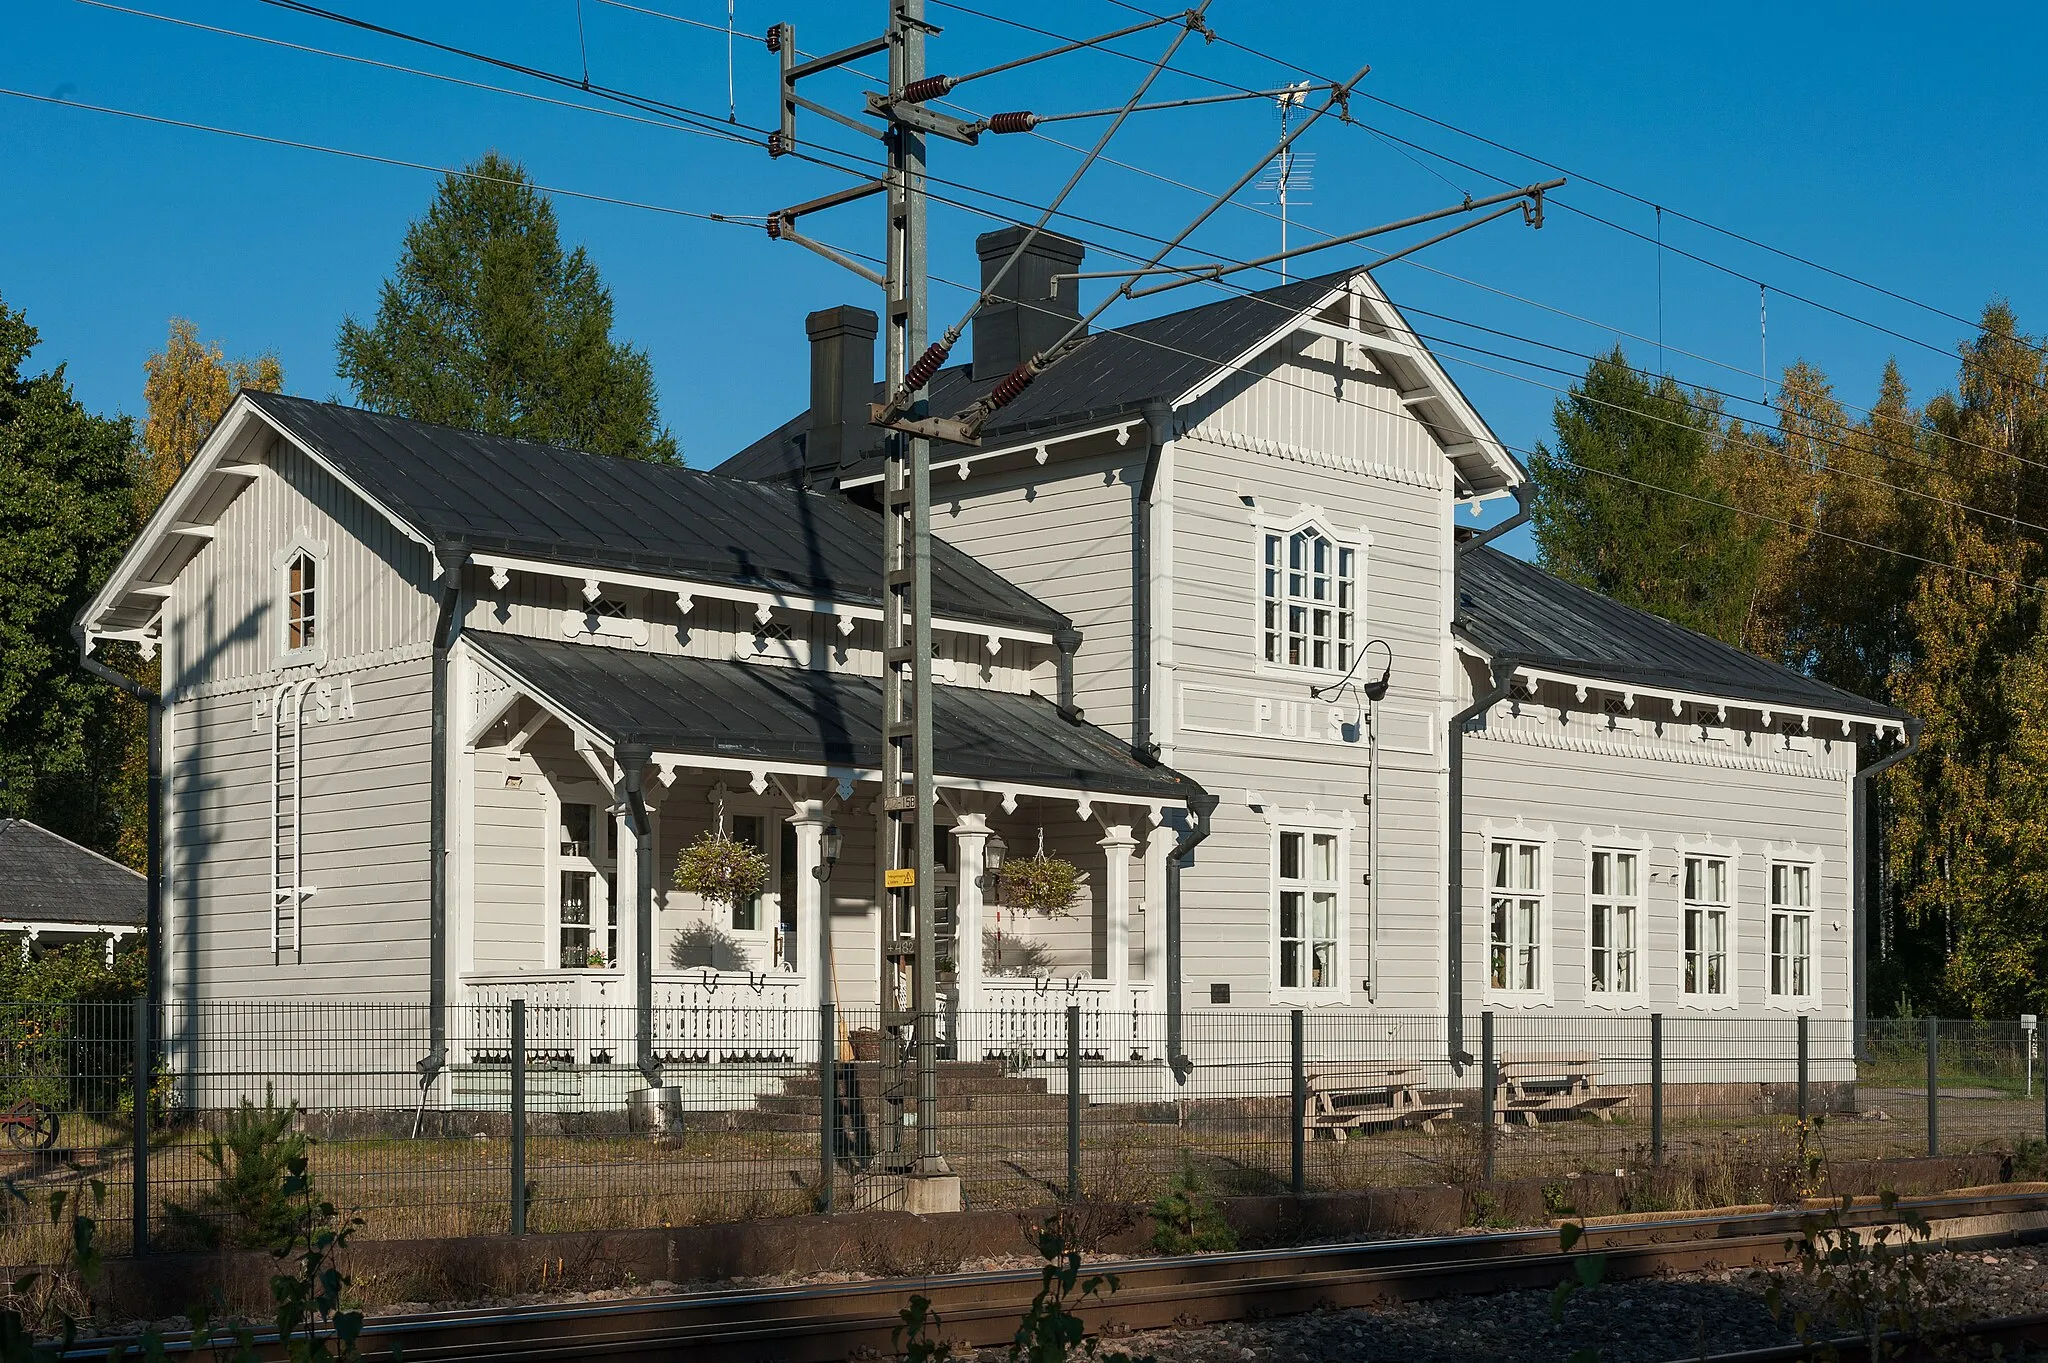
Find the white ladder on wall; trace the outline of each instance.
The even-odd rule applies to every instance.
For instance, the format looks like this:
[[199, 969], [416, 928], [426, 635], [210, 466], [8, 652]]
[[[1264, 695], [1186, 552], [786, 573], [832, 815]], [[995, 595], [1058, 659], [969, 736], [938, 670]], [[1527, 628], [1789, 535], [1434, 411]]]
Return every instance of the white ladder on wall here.
[[271, 949], [278, 960], [300, 954], [302, 905], [307, 891], [302, 878], [302, 828], [303, 698], [314, 679], [281, 685], [273, 700], [272, 805], [272, 894]]

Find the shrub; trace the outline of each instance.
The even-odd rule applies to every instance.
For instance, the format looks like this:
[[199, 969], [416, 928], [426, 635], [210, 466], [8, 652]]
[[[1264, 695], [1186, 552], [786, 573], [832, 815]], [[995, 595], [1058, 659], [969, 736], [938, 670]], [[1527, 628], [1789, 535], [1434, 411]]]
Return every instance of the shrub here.
[[302, 1231], [307, 1214], [303, 1175], [294, 1178], [293, 1169], [304, 1170], [311, 1139], [292, 1129], [299, 1113], [295, 1103], [277, 1106], [269, 1091], [261, 1108], [244, 1097], [221, 1131], [213, 1133], [198, 1154], [217, 1174], [217, 1184], [190, 1207], [173, 1202], [165, 1209], [172, 1228], [204, 1247], [232, 1246], [239, 1247], [272, 1246], [290, 1241]]
[[1149, 1208], [1156, 1224], [1152, 1239], [1153, 1249], [1163, 1254], [1227, 1251], [1237, 1248], [1237, 1237], [1214, 1200], [1208, 1193], [1191, 1158], [1184, 1156], [1181, 1170], [1167, 1191]]
[[1041, 852], [1033, 856], [1009, 861], [1003, 868], [1000, 879], [1003, 904], [1021, 911], [1055, 915], [1067, 913], [1079, 896], [1082, 874], [1072, 862]]

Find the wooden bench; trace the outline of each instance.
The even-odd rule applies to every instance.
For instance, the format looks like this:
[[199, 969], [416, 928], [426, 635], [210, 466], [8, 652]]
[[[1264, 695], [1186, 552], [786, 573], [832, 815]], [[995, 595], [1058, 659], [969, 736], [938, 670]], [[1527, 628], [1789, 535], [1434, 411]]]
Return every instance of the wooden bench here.
[[1598, 1082], [1601, 1072], [1597, 1053], [1588, 1051], [1546, 1053], [1525, 1053], [1504, 1057], [1496, 1063], [1495, 1122], [1505, 1124], [1511, 1116], [1519, 1116], [1527, 1125], [1534, 1126], [1542, 1113], [1595, 1113], [1604, 1121], [1611, 1121], [1613, 1108], [1630, 1100], [1626, 1093], [1601, 1089]]
[[1434, 1133], [1434, 1121], [1456, 1110], [1455, 1104], [1426, 1103], [1422, 1093], [1423, 1072], [1420, 1066], [1394, 1063], [1341, 1063], [1312, 1066], [1306, 1073], [1307, 1101], [1304, 1111], [1304, 1136], [1311, 1141], [1324, 1131], [1341, 1143], [1354, 1130], [1415, 1125]]

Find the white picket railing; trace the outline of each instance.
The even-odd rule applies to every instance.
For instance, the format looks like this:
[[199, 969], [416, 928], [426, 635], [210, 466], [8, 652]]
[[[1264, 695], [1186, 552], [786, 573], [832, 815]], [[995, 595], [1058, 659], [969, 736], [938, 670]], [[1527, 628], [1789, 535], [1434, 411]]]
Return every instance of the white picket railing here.
[[463, 1005], [453, 1028], [458, 1060], [473, 1063], [503, 1063], [510, 1055], [511, 1002], [524, 998], [529, 1059], [578, 1064], [630, 1063], [634, 1056], [635, 1022], [630, 983], [623, 970], [578, 970], [469, 974], [461, 977]]
[[979, 1008], [960, 1019], [956, 1053], [967, 1059], [1031, 1058], [1041, 1062], [1064, 1056], [1067, 1043], [1067, 1010], [1071, 1005], [1080, 1009], [1081, 1052], [1085, 1058], [1114, 1062], [1151, 1059], [1160, 1052], [1161, 1040], [1153, 1034], [1151, 987], [1141, 984], [1124, 986], [1121, 993], [1106, 981], [1078, 977], [1040, 979], [993, 977], [981, 982]]
[[655, 1057], [664, 1063], [717, 1063], [729, 1061], [790, 1061], [815, 1059], [819, 1025], [815, 1013], [799, 1007], [802, 979], [788, 971], [726, 971], [698, 968], [656, 973], [653, 980], [653, 1023]]

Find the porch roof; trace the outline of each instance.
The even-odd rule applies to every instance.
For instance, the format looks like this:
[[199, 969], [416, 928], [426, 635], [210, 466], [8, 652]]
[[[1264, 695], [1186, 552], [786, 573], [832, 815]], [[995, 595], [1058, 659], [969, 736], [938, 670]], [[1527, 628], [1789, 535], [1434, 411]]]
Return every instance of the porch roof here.
[[[786, 764], [868, 776], [881, 765], [881, 686], [877, 678], [775, 665], [720, 661], [475, 631], [465, 637], [507, 680], [604, 741], [645, 743], [657, 752], [704, 756], [732, 766], [751, 764], [770, 769]], [[940, 684], [934, 688], [935, 771], [944, 777], [1002, 786], [1035, 787], [1182, 805], [1202, 788], [1169, 767], [1140, 763], [1122, 742], [1096, 726], [1068, 718], [1044, 697]]]

